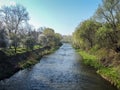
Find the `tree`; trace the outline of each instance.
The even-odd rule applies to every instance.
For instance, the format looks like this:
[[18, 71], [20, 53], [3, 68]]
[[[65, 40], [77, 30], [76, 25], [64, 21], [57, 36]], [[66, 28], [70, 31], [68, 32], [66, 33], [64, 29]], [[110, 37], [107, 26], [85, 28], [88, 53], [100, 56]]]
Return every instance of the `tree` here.
[[72, 42], [74, 47], [77, 48], [82, 48], [80, 49], [84, 48], [83, 43], [83, 41], [80, 36], [80, 30], [78, 28], [80, 27], [77, 27], [75, 31], [72, 35]]
[[[19, 30], [21, 24], [25, 22], [29, 19], [28, 15], [28, 11], [27, 13], [26, 8], [21, 5], [17, 5], [15, 6], [11, 6], [7, 7], [7, 6], [2, 7], [1, 11], [0, 9], [1, 13], [0, 11], [1, 17], [2, 17], [7, 29], [8, 29], [10, 38], [11, 40], [13, 36], [14, 37], [14, 36], [17, 37], [17, 36], [19, 33], [20, 28]], [[13, 42], [14, 40], [14, 44], [15, 54], [18, 46], [18, 40], [17, 42], [18, 38], [15, 38], [14, 38]]]
[[44, 34], [40, 34], [38, 37], [38, 41], [39, 45], [45, 47], [43, 46], [47, 46], [48, 40], [47, 42], [47, 38]]
[[53, 29], [49, 28], [45, 28], [43, 32], [43, 33], [47, 38], [47, 45], [50, 46], [55, 46], [55, 33]]
[[55, 33], [55, 42], [57, 46], [61, 44], [62, 35], [58, 33]]
[[[120, 49], [120, 45], [118, 44], [120, 37], [119, 38], [120, 30], [118, 27], [120, 24], [120, 0], [102, 0], [102, 5], [99, 5], [99, 6], [96, 12], [96, 16], [98, 20], [99, 21], [100, 21], [105, 24], [108, 24], [109, 28], [112, 28], [109, 30], [113, 29], [111, 30], [113, 31], [109, 32], [108, 38], [112, 40], [108, 40], [111, 41], [113, 43], [114, 49], [115, 51], [119, 51]], [[112, 46], [111, 48], [113, 48]]]
[[87, 20], [81, 23], [76, 29], [75, 33], [73, 33], [73, 36], [74, 44], [77, 44], [77, 47], [82, 47], [87, 49], [91, 48], [95, 45], [96, 41], [95, 37], [96, 31], [100, 26], [101, 24], [97, 22], [92, 20], [92, 19], [88, 20]]
[[98, 28], [97, 33], [96, 31], [96, 36], [97, 44], [102, 48], [108, 48], [115, 47], [112, 45], [114, 45], [112, 41], [113, 41], [111, 35], [110, 37], [112, 30], [112, 29], [108, 27], [106, 26], [108, 25], [103, 25], [102, 27]]

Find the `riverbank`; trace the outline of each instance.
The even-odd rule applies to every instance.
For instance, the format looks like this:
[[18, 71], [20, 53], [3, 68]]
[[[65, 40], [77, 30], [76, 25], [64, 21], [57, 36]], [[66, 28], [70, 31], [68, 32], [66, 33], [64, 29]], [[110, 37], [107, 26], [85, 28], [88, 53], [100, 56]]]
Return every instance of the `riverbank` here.
[[116, 85], [119, 90], [120, 90], [120, 74], [119, 70], [120, 72], [119, 67], [111, 66], [106, 66], [102, 64], [98, 56], [90, 54], [90, 53], [80, 50], [77, 50], [77, 51], [81, 56], [83, 60], [83, 62], [87, 65], [94, 66], [92, 67], [96, 68], [98, 74], [102, 75], [100, 76], [102, 77], [108, 81], [112, 83], [111, 84], [115, 85], [115, 87]]
[[0, 58], [0, 80], [7, 78], [8, 78], [18, 71], [22, 69], [28, 68], [29, 67], [39, 62], [39, 61], [44, 55], [49, 54], [53, 52], [59, 48], [61, 46], [57, 46], [53, 48], [49, 47], [40, 48], [35, 50], [29, 51], [22, 53], [10, 56], [5, 55], [3, 52], [1, 52], [2, 56], [1, 54], [2, 58]]

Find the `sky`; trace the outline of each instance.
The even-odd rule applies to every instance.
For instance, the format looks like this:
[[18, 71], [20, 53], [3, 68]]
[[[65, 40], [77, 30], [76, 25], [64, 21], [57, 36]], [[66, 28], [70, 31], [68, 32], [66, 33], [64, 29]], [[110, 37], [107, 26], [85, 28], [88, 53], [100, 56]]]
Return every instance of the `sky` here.
[[13, 5], [20, 4], [24, 6], [27, 10], [29, 14], [30, 20], [29, 22], [36, 28], [43, 27], [47, 27], [51, 28], [55, 30], [55, 32], [60, 33], [63, 35], [71, 35], [74, 31], [77, 26], [78, 25], [83, 21], [88, 19], [93, 16], [98, 6], [101, 2], [101, 0], [0, 0], [0, 7], [4, 5]]

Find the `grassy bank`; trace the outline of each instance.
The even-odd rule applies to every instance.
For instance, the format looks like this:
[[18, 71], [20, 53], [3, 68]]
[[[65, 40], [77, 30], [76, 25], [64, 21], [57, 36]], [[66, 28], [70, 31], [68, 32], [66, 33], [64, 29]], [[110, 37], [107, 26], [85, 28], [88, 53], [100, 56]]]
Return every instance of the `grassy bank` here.
[[111, 84], [115, 85], [115, 87], [116, 85], [119, 90], [120, 90], [120, 73], [118, 72], [119, 70], [117, 68], [113, 67], [102, 67], [104, 68], [100, 68], [97, 72], [99, 74], [105, 79], [109, 81], [110, 83], [111, 81]]
[[60, 47], [61, 46], [57, 46], [53, 48], [50, 47], [38, 48], [34, 50], [25, 52], [10, 56], [7, 56], [5, 53], [4, 56], [5, 58], [0, 59], [0, 80], [7, 78], [8, 78], [18, 71], [22, 69], [24, 69], [30, 67], [39, 62], [41, 58], [45, 55], [52, 53]]
[[58, 49], [60, 47], [54, 47], [56, 48], [52, 48], [48, 50], [47, 49], [42, 51], [38, 53], [33, 53], [31, 56], [27, 58], [27, 60], [20, 62], [19, 61], [19, 66], [22, 70], [23, 69], [27, 68], [39, 62], [40, 58], [44, 56], [45, 55], [52, 53]]
[[97, 56], [93, 55], [90, 54], [86, 52], [81, 50], [77, 50], [77, 51], [81, 56], [83, 58], [83, 62], [88, 65], [92, 66], [97, 69], [97, 73], [101, 75], [102, 77], [110, 82], [112, 83], [110, 84], [113, 84], [118, 87], [119, 90], [120, 88], [120, 76], [119, 67], [106, 67], [101, 64]]

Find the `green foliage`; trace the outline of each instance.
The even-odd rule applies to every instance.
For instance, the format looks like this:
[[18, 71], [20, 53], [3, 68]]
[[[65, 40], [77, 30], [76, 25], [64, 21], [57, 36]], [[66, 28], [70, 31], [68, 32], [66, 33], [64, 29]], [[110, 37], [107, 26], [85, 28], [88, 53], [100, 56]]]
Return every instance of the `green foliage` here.
[[120, 31], [118, 30], [120, 30], [119, 26], [120, 22], [120, 13], [119, 15], [120, 11], [119, 12], [120, 5], [120, 1], [118, 0], [103, 0], [101, 6], [100, 4], [95, 14], [96, 18], [93, 17], [94, 19], [95, 20], [91, 19], [83, 21], [79, 26], [78, 24], [78, 26], [73, 34], [72, 41], [73, 39], [73, 44], [76, 48], [80, 48], [84, 50], [88, 50], [93, 48], [96, 44], [100, 47], [98, 48], [107, 48], [115, 50], [117, 52], [119, 52], [120, 50], [120, 35], [119, 37]]
[[91, 54], [84, 52], [86, 51], [79, 50], [81, 51], [78, 51], [82, 57], [83, 58], [83, 62], [88, 65], [93, 66], [93, 67], [98, 68], [102, 67], [102, 66], [99, 61], [97, 57], [94, 55], [89, 55]]
[[119, 15], [120, 11], [119, 9], [120, 7], [120, 0], [103, 0], [102, 3], [98, 8], [95, 14], [97, 18], [96, 19], [100, 22], [105, 24], [106, 27], [106, 25], [107, 23], [107, 26], [110, 26], [106, 28], [104, 27], [100, 29], [102, 30], [99, 31], [102, 31], [101, 34], [103, 36], [98, 39], [102, 38], [100, 39], [104, 41], [102, 42], [106, 44], [102, 45], [106, 47], [107, 46], [109, 46], [107, 47], [113, 49], [117, 52], [118, 52], [120, 51], [120, 47], [119, 42], [120, 41], [119, 32], [120, 32], [118, 28], [120, 23], [120, 13]]
[[[78, 50], [80, 54], [83, 58], [83, 61], [85, 64], [93, 66], [99, 70], [97, 72], [102, 75], [106, 79], [113, 83], [119, 88], [120, 88], [120, 67], [119, 69], [115, 69], [120, 65], [119, 61], [120, 59], [120, 0], [102, 0], [102, 2], [97, 9], [95, 14], [91, 19], [84, 21], [79, 25], [78, 26], [72, 36], [73, 45], [76, 49], [77, 48], [84, 51], [80, 51]], [[93, 19], [95, 20], [92, 20]]]
[[23, 69], [27, 68], [37, 63], [39, 61], [35, 60], [26, 60], [28, 61], [21, 62], [20, 61], [19, 66], [22, 70]]
[[111, 50], [114, 46], [114, 44], [113, 44], [115, 41], [115, 37], [113, 33], [113, 30], [110, 28], [106, 27], [106, 25], [104, 25], [98, 29], [96, 33], [97, 45], [98, 43], [100, 47], [104, 47], [111, 48]]
[[39, 45], [35, 45], [34, 48], [34, 50], [41, 48], [41, 46]]
[[96, 42], [95, 37], [96, 39], [96, 31], [101, 25], [101, 24], [91, 19], [89, 20], [87, 20], [83, 22], [77, 27], [75, 32], [73, 34], [73, 44], [77, 46], [78, 47], [85, 49], [89, 49], [93, 47], [94, 46]]
[[59, 45], [61, 42], [62, 37], [59, 33], [55, 33], [53, 29], [49, 28], [45, 28], [43, 32], [44, 36], [45, 35], [47, 39], [47, 41], [46, 41], [48, 46], [54, 46], [52, 47]]
[[[1, 48], [1, 49], [6, 55], [10, 56], [15, 55], [14, 48], [15, 47], [10, 47], [12, 48], [6, 48], [8, 49]], [[16, 54], [24, 53], [24, 52], [28, 51], [28, 50], [25, 49], [27, 48], [19, 47], [18, 46]], [[39, 45], [35, 45], [34, 48], [34, 50], [41, 48]], [[30, 49], [29, 52], [30, 51], [31, 51]]]
[[55, 33], [55, 40], [56, 44], [60, 45], [59, 44], [62, 38], [62, 35], [58, 33]]

